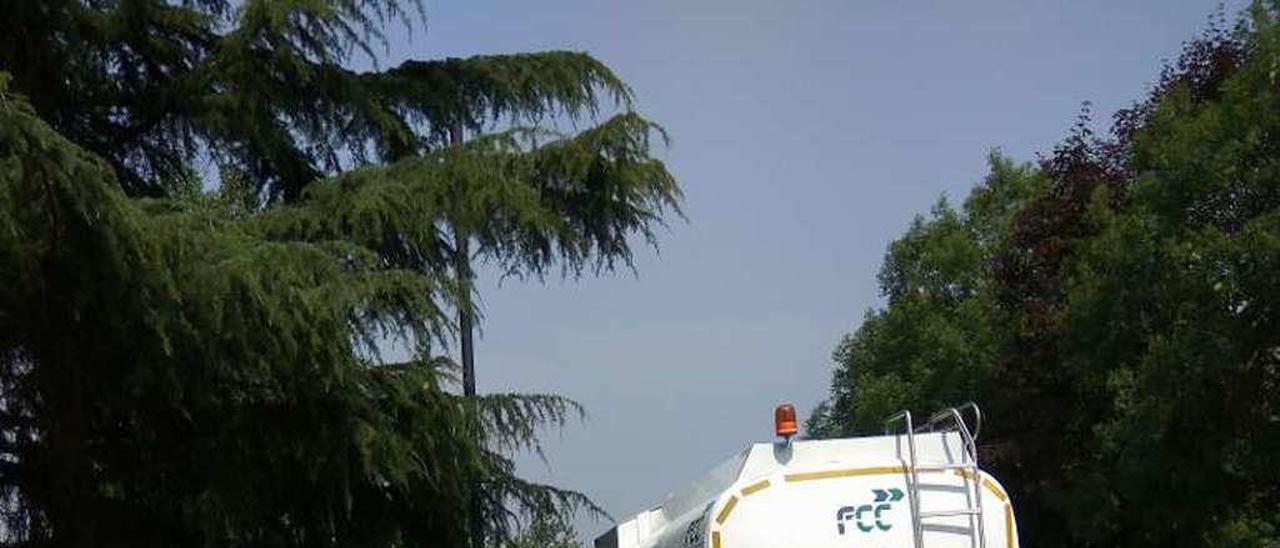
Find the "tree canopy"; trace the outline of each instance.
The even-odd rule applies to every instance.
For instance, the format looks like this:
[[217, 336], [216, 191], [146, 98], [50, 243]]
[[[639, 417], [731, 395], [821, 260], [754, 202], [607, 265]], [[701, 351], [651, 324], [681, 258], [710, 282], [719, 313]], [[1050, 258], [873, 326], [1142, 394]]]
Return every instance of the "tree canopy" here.
[[1110, 135], [1094, 134], [1087, 110], [1065, 141], [1034, 166], [1014, 169], [996, 162], [959, 213], [942, 204], [891, 245], [880, 277], [887, 301], [839, 346], [831, 397], [809, 422], [817, 435], [838, 435], [875, 425], [881, 414], [895, 407], [918, 410], [977, 398], [991, 417], [979, 453], [1012, 492], [1025, 545], [1041, 546], [1269, 546], [1280, 542], [1280, 480], [1272, 464], [1280, 458], [1280, 211], [1280, 97], [1275, 68], [1280, 56], [1280, 2], [1256, 2], [1233, 26], [1220, 17], [1167, 67], [1148, 97], [1117, 115]]
[[[457, 327], [449, 311], [474, 307], [458, 262], [460, 237], [476, 245], [465, 254], [517, 276], [576, 275], [629, 265], [635, 237], [648, 238], [680, 207], [680, 190], [653, 150], [664, 142], [662, 130], [632, 110], [632, 92], [603, 64], [583, 52], [553, 52], [410, 61], [388, 69], [352, 69], [357, 55], [375, 59], [387, 25], [421, 22], [423, 6], [414, 1], [198, 0], [187, 2], [54, 0], [6, 2], [0, 10], [0, 363], [0, 479], [3, 543], [18, 546], [464, 546], [474, 521], [494, 543], [508, 538], [516, 518], [595, 507], [581, 494], [526, 482], [515, 474], [509, 451], [537, 448], [537, 428], [581, 413], [574, 403], [552, 395], [457, 396], [455, 367], [444, 352]], [[389, 339], [411, 349], [407, 360], [392, 362], [381, 356]], [[554, 122], [568, 116], [586, 124], [578, 133], [557, 133]], [[449, 138], [461, 129], [472, 137], [460, 145]]]
[[990, 173], [958, 210], [943, 198], [935, 205], [929, 217], [917, 217], [904, 235], [890, 244], [878, 279], [887, 306], [867, 312], [859, 329], [841, 340], [833, 356], [837, 364], [830, 397], [820, 412], [812, 414], [806, 431], [823, 436], [876, 433], [883, 429], [883, 419], [904, 408], [933, 410], [977, 397], [1005, 336], [986, 316], [993, 306], [996, 288], [990, 280], [989, 264], [1018, 208], [1045, 185], [1039, 171], [1030, 165], [1018, 165], [994, 151], [988, 158]]

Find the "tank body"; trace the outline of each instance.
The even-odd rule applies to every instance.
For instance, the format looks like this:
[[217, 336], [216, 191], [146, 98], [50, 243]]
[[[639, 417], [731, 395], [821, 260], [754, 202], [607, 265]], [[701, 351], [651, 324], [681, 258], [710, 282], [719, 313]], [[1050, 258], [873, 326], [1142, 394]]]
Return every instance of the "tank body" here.
[[596, 548], [844, 548], [854, 546], [917, 548], [916, 534], [927, 548], [1013, 548], [1019, 545], [1011, 500], [998, 481], [965, 461], [961, 437], [953, 433], [915, 434], [916, 457], [913, 471], [904, 436], [883, 436], [752, 445], [685, 488], [668, 496], [662, 504], [630, 518], [596, 540]]

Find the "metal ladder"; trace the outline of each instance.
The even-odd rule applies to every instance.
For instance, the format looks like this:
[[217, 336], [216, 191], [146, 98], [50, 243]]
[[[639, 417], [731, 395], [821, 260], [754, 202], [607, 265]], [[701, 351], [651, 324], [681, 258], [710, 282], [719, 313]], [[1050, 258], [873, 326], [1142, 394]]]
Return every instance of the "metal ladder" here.
[[[976, 534], [970, 534], [972, 548], [986, 548], [984, 518], [982, 506], [981, 480], [975, 438], [981, 427], [982, 415], [977, 405], [971, 402], [960, 406], [950, 408], [934, 413], [920, 431], [925, 432], [946, 431], [939, 428], [950, 424], [959, 435], [964, 446], [958, 463], [918, 465], [915, 436], [917, 432], [914, 426], [911, 413], [905, 409], [886, 420], [885, 435], [894, 435], [894, 423], [901, 423], [906, 429], [897, 435], [905, 434], [908, 448], [907, 485], [909, 495], [915, 548], [925, 548], [923, 541], [924, 523], [927, 519], [960, 516], [968, 516], [971, 528]], [[962, 477], [965, 487], [966, 507], [958, 509], [922, 512], [920, 502], [920, 485], [918, 472], [956, 470]], [[975, 419], [973, 431], [965, 421], [962, 413], [966, 410], [971, 411]]]

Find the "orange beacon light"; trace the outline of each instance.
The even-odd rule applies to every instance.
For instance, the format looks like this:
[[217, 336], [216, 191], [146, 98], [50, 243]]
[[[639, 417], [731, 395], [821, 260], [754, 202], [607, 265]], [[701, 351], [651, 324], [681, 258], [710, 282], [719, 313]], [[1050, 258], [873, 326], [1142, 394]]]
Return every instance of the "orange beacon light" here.
[[784, 403], [778, 405], [775, 409], [775, 430], [777, 435], [788, 439], [798, 432], [798, 427], [795, 408], [791, 403]]

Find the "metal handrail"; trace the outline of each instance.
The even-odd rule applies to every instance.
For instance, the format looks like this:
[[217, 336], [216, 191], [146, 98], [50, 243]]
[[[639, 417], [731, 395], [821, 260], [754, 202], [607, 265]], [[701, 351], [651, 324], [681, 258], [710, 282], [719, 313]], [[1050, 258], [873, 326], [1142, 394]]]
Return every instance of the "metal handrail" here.
[[[952, 422], [964, 445], [963, 451], [967, 454], [967, 459], [962, 458], [962, 465], [971, 469], [972, 474], [961, 474], [967, 490], [971, 479], [975, 507], [970, 507], [968, 514], [972, 524], [977, 533], [974, 539], [976, 548], [985, 548], [985, 521], [982, 506], [981, 480], [976, 443], [976, 436], [982, 425], [982, 414], [980, 409], [973, 401], [963, 405], [946, 409], [933, 414], [925, 424], [921, 431], [935, 432], [945, 423]], [[893, 434], [893, 423], [902, 422], [905, 426], [908, 443], [909, 469], [909, 481], [908, 490], [911, 495], [912, 522], [915, 533], [914, 544], [916, 548], [923, 548], [923, 516], [920, 510], [918, 467], [915, 439], [915, 430], [910, 411], [904, 410], [886, 419], [885, 434]], [[974, 427], [971, 431], [963, 415], [963, 411], [971, 411], [974, 418]]]
[[907, 471], [910, 480], [907, 487], [910, 498], [910, 508], [912, 516], [913, 537], [915, 548], [923, 548], [923, 526], [920, 513], [919, 484], [917, 470], [917, 458], [914, 429], [912, 415], [909, 410], [904, 410], [885, 420], [885, 434], [891, 434], [891, 424], [901, 421], [905, 424], [908, 446], [909, 465]]
[[972, 431], [972, 437], [976, 440], [981, 430], [983, 420], [983, 416], [981, 410], [975, 402], [967, 402], [965, 404], [940, 411], [932, 415], [926, 425], [930, 432], [944, 419], [954, 417], [957, 423], [965, 423], [962, 417], [962, 413], [967, 410], [972, 411], [974, 418], [974, 427]]

